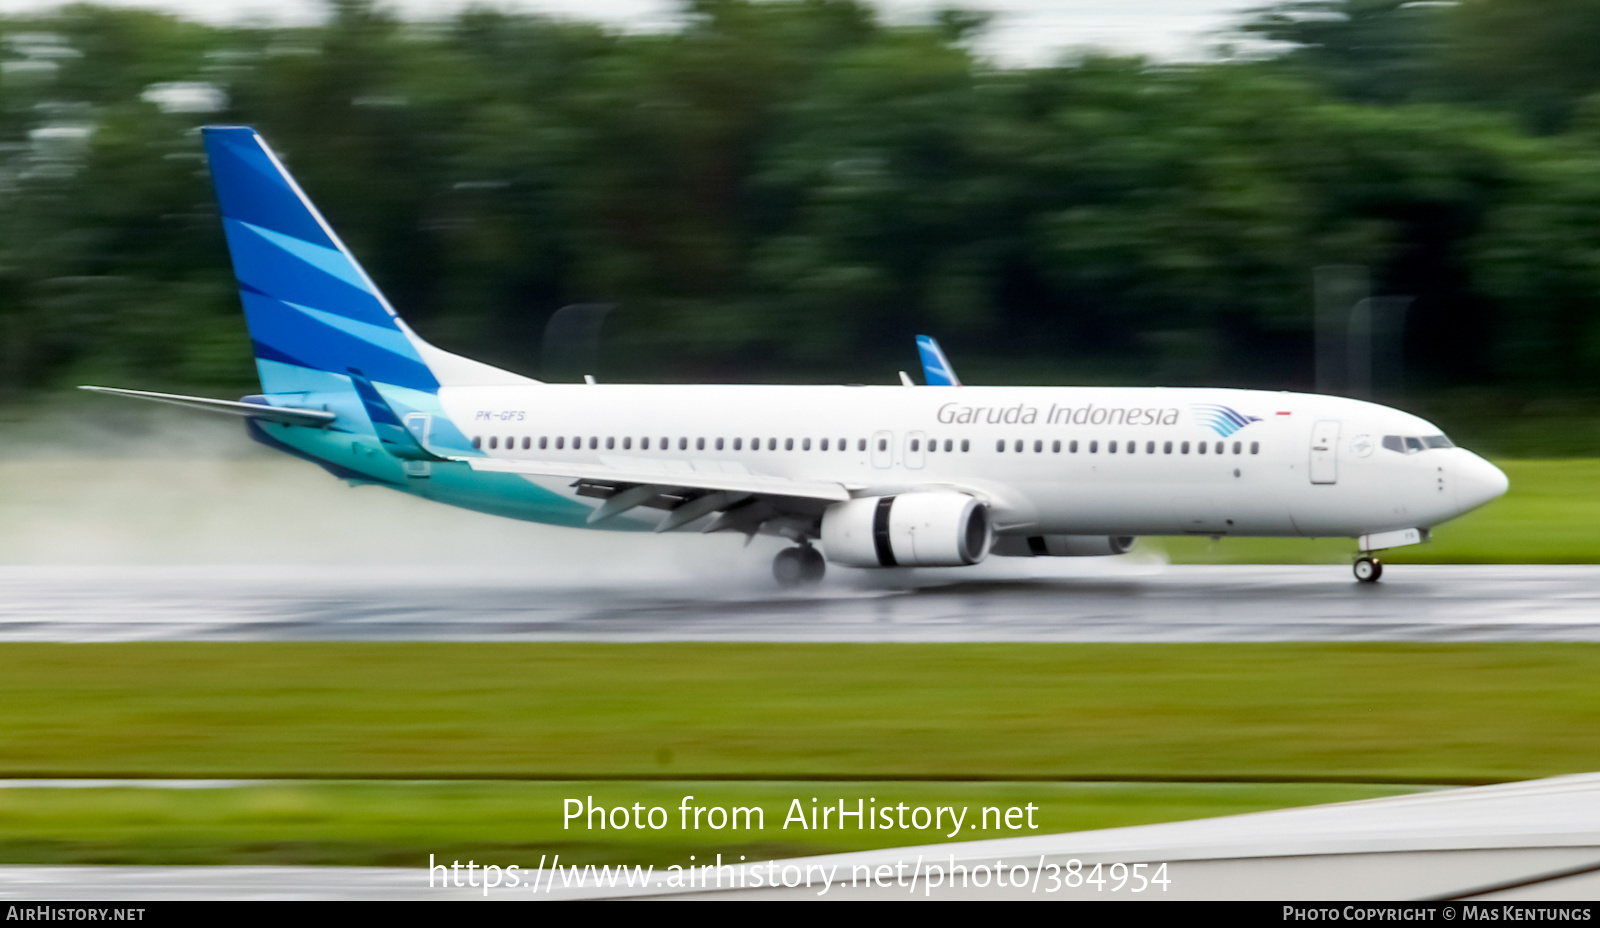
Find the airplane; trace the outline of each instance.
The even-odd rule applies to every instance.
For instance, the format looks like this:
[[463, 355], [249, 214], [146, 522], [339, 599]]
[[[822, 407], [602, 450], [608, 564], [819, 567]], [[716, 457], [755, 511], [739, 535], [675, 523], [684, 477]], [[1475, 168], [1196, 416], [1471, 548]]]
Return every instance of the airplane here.
[[791, 541], [773, 560], [773, 577], [785, 588], [818, 582], [829, 563], [858, 568], [959, 567], [998, 557], [1110, 556], [1128, 551], [1139, 536], [1356, 538], [1355, 578], [1377, 582], [1384, 566], [1374, 552], [1426, 541], [1431, 528], [1490, 502], [1508, 489], [1507, 476], [1421, 418], [1380, 405], [1334, 396], [1235, 389], [1139, 387], [1028, 387], [963, 385], [934, 339], [919, 336], [925, 384], [901, 373], [901, 385], [657, 385], [542, 382], [436, 348], [406, 325], [260, 135], [248, 126], [211, 126], [202, 133], [263, 392], [234, 401], [92, 386], [83, 389], [243, 416], [251, 439], [321, 467], [353, 485], [371, 484], [483, 513], [555, 525], [609, 530], [731, 532]]

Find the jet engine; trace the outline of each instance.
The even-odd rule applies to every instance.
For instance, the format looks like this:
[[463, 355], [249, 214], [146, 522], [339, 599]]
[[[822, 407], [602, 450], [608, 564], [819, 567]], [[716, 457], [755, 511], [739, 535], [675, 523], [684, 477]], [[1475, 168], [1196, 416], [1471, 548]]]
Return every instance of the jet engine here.
[[997, 539], [992, 547], [995, 556], [1014, 557], [1069, 557], [1118, 555], [1126, 553], [1135, 546], [1137, 539], [1132, 536], [1042, 535], [1029, 536], [1008, 536]]
[[850, 500], [831, 505], [822, 516], [821, 541], [828, 560], [845, 565], [867, 567], [913, 567], [961, 566], [979, 563], [987, 555], [994, 536], [987, 503], [959, 492], [931, 491]]

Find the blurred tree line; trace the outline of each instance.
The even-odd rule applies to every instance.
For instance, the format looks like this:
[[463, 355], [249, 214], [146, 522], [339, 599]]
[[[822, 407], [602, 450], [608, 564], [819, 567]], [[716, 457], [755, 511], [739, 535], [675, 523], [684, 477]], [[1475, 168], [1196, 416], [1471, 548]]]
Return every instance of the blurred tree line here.
[[1242, 22], [1233, 51], [1189, 65], [1078, 53], [1051, 67], [998, 68], [972, 51], [985, 18], [951, 10], [918, 27], [887, 26], [860, 0], [689, 0], [677, 31], [650, 35], [477, 8], [444, 23], [402, 23], [368, 0], [337, 0], [324, 27], [219, 29], [160, 14], [77, 5], [46, 15], [0, 18], [0, 387], [14, 394], [90, 381], [148, 388], [249, 391], [253, 370], [196, 127], [214, 121], [258, 126], [408, 321], [440, 345], [539, 377], [540, 344], [547, 318], [570, 302], [613, 303], [599, 375], [616, 379], [878, 380], [914, 363], [912, 333], [938, 334], [968, 381], [1202, 383], [1295, 388], [1311, 384], [1313, 268], [1347, 263], [1369, 267], [1375, 293], [1414, 295], [1403, 338], [1410, 383], [1441, 389], [1488, 385], [1525, 396], [1593, 396], [1600, 343], [1600, 4], [1592, 0], [1311, 0], [1259, 9]]

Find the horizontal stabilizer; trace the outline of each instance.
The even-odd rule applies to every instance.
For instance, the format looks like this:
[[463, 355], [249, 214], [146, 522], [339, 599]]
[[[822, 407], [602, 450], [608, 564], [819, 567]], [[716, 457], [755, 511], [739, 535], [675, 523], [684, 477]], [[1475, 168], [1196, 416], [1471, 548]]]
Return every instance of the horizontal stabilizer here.
[[317, 427], [327, 426], [335, 420], [337, 414], [324, 410], [272, 406], [259, 403], [243, 402], [87, 385], [81, 385], [79, 389], [100, 393], [116, 395], [155, 402], [276, 422], [284, 424]]

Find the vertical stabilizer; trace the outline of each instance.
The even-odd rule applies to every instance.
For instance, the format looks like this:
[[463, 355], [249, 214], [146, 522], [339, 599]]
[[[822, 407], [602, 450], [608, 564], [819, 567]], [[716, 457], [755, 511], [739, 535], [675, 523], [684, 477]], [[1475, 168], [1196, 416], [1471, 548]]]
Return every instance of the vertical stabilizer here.
[[960, 382], [935, 338], [925, 335], [918, 335], [916, 339], [924, 370], [926, 384], [932, 386], [961, 386]]
[[265, 393], [317, 392], [348, 385], [347, 371], [360, 368], [374, 382], [432, 394], [443, 382], [530, 383], [528, 379], [434, 349], [412, 333], [257, 132], [249, 127], [204, 127], [203, 134], [226, 236]]

